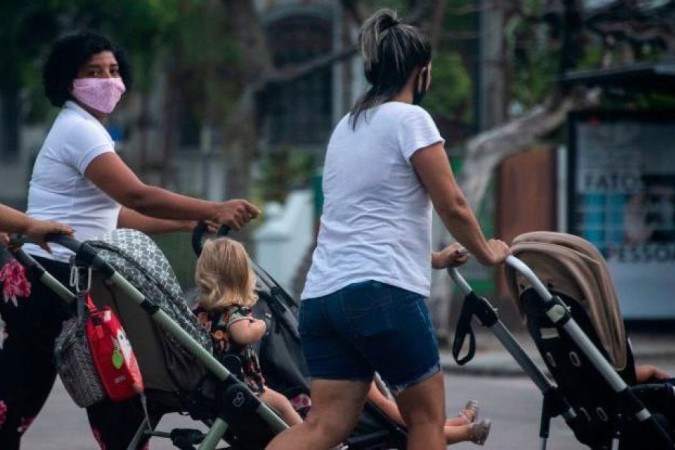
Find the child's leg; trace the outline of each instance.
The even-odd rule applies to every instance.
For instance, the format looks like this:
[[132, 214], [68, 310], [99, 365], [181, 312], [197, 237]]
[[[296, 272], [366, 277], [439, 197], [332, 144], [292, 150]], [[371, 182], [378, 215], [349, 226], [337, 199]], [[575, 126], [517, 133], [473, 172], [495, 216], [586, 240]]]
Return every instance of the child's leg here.
[[279, 413], [281, 417], [289, 426], [293, 426], [303, 422], [302, 418], [293, 408], [289, 400], [283, 395], [276, 391], [265, 386], [264, 391], [261, 395], [260, 398], [263, 402]]

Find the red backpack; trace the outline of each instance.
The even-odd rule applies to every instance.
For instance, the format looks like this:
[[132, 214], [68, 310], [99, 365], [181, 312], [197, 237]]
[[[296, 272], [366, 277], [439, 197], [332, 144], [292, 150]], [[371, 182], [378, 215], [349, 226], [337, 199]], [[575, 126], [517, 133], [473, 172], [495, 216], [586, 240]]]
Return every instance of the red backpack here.
[[108, 306], [98, 309], [87, 292], [86, 297], [86, 304], [89, 314], [86, 323], [85, 330], [92, 358], [108, 398], [113, 401], [120, 401], [128, 399], [143, 392], [143, 381], [139, 367], [130, 343], [119, 320], [113, 310]]

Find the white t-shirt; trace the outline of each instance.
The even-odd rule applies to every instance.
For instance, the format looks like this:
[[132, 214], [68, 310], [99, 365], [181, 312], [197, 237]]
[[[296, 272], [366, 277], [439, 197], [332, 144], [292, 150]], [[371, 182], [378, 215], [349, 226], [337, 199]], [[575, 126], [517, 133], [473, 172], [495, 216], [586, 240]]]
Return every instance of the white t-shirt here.
[[[91, 161], [101, 154], [114, 151], [114, 142], [108, 132], [96, 118], [72, 101], [67, 101], [52, 126], [38, 154], [29, 185], [27, 214], [32, 217], [45, 220], [54, 220], [70, 225], [75, 231], [74, 237], [80, 241], [92, 239], [116, 228], [120, 205], [85, 177], [84, 173]], [[57, 245], [51, 245], [52, 255], [36, 246], [25, 246], [28, 253], [62, 261], [67, 261], [71, 252]]]
[[429, 295], [431, 272], [431, 202], [410, 161], [415, 152], [430, 145], [444, 141], [429, 114], [421, 107], [399, 102], [389, 102], [369, 110], [360, 116], [355, 131], [346, 115], [335, 128], [328, 145], [325, 161], [323, 179], [324, 206], [316, 248], [301, 299], [313, 298], [334, 292], [351, 283], [368, 280], [375, 280], [427, 296]]

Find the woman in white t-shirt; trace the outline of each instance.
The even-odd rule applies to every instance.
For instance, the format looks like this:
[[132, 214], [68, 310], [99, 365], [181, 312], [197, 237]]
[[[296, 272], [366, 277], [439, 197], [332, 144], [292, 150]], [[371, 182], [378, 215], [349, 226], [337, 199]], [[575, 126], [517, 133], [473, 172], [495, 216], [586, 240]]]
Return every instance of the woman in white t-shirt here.
[[[57, 40], [45, 64], [43, 78], [46, 94], [53, 105], [61, 109], [38, 155], [30, 182], [27, 215], [38, 219], [59, 221], [73, 228], [75, 238], [83, 242], [116, 228], [132, 228], [151, 233], [192, 230], [198, 220], [206, 220], [215, 226], [225, 224], [237, 231], [260, 214], [259, 208], [245, 200], [218, 202], [206, 201], [178, 194], [143, 183], [115, 152], [113, 141], [103, 124], [131, 83], [130, 68], [124, 53], [103, 36], [92, 32], [81, 32]], [[53, 385], [56, 373], [52, 360], [53, 342], [60, 331], [62, 319], [68, 314], [59, 299], [38, 282], [30, 283], [32, 291], [11, 302], [0, 302], [0, 314], [5, 324], [0, 355], [0, 446], [3, 450], [18, 449], [21, 437], [44, 403]], [[101, 402], [87, 409], [94, 435], [101, 445], [108, 450], [126, 448], [144, 415], [139, 401], [117, 403]], [[37, 257], [47, 270], [68, 286], [67, 250], [54, 246], [52, 255], [35, 245], [25, 250]]]
[[400, 23], [392, 11], [381, 10], [366, 21], [358, 37], [365, 64], [365, 76], [372, 86], [337, 125], [328, 144], [323, 175], [324, 206], [316, 248], [302, 296], [299, 324], [303, 349], [311, 375], [312, 408], [306, 421], [278, 435], [267, 448], [272, 449], [316, 450], [332, 448], [344, 440], [356, 424], [376, 370], [393, 391], [397, 406], [408, 428], [408, 448], [431, 450], [447, 448], [442, 429], [445, 421], [443, 377], [440, 368], [437, 343], [425, 301], [429, 295], [431, 268], [440, 269], [466, 261], [451, 246], [437, 253], [431, 250], [431, 214], [433, 205], [449, 232], [483, 264], [501, 264], [510, 251], [504, 241], [485, 239], [477, 221], [455, 181], [443, 146], [444, 142], [428, 112], [417, 106], [431, 82], [431, 46], [417, 28]]

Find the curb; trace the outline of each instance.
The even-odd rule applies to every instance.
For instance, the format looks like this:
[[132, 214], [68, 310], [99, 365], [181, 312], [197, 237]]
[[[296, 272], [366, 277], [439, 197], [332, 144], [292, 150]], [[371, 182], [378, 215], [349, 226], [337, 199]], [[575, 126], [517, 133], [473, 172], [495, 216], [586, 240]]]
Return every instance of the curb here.
[[[440, 361], [443, 372], [465, 375], [496, 376], [511, 377], [527, 375], [515, 360], [501, 344], [493, 334], [476, 335], [476, 341], [483, 344], [484, 348], [478, 348], [472, 360], [461, 366], [456, 363], [449, 348], [442, 348], [440, 352]], [[660, 333], [656, 334], [638, 333], [631, 337], [631, 345], [636, 361], [646, 363], [663, 364], [675, 366], [675, 335]], [[541, 356], [529, 337], [516, 335], [515, 338], [532, 360], [544, 373], [549, 374]]]
[[[477, 353], [471, 361], [461, 366], [456, 363], [451, 353], [441, 352], [441, 366], [444, 372], [462, 375], [496, 376], [503, 377], [507, 377], [528, 376], [508, 352], [491, 351], [485, 352]], [[546, 372], [546, 369], [539, 355], [528, 354], [536, 365]]]

